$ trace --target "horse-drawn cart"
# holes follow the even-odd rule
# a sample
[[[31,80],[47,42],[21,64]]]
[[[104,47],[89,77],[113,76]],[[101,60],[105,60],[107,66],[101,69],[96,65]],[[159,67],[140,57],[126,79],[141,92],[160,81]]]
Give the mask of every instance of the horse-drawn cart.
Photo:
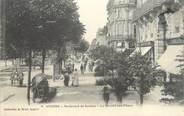
[[[32,88],[33,98],[33,102],[46,102],[48,101],[56,95],[56,88],[49,87],[48,81],[47,79],[47,75],[43,74],[40,74],[36,75],[34,78],[33,76],[32,83]]]

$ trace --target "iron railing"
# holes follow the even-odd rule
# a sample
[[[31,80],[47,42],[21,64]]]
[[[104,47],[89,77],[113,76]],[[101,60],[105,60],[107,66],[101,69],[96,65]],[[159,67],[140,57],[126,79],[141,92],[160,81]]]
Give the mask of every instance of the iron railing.
[[[109,0],[108,4],[107,5],[107,9],[111,9],[113,7],[122,6],[120,5],[129,6],[135,6],[136,4],[136,0],[127,0],[126,2],[121,0],[117,1],[119,0],[115,1],[117,0]]]

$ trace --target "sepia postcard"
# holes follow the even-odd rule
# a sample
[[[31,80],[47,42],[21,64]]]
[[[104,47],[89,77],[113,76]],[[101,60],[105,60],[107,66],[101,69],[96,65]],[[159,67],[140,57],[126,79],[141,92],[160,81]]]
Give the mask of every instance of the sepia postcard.
[[[79,116],[83,115],[90,116],[110,116],[114,115],[127,116],[184,116],[184,0],[0,0],[0,116],[38,116],[42,115],[47,116]]]

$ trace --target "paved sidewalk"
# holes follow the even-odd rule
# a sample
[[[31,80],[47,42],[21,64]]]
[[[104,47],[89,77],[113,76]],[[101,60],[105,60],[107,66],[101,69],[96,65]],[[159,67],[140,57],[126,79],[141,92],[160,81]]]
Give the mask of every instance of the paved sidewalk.
[[[11,61],[7,61],[7,66],[5,66],[5,61],[4,60],[0,60],[0,71],[3,70],[7,69],[12,67],[12,62]]]
[[[53,81],[51,78],[49,81],[49,86],[52,87],[56,87],[57,89],[57,94],[55,98],[49,103],[46,104],[104,104],[104,102],[102,98],[102,90],[103,86],[97,86],[95,85],[96,79],[98,77],[94,77],[94,74],[88,72],[83,75],[79,75],[79,87],[64,87],[63,80],[59,80]],[[1,104],[27,104],[26,93],[27,95],[27,88],[25,87],[12,87],[10,84],[9,80],[5,80],[7,81],[4,81],[5,86],[2,86],[0,89],[1,94],[3,94],[0,99]],[[145,94],[144,104],[151,104],[156,105],[161,104],[157,101],[160,99],[160,87],[156,87],[150,94],[146,95]],[[136,106],[139,102],[139,96],[136,91],[131,91],[129,92],[128,92],[127,96],[123,98],[123,104]],[[116,100],[116,98],[113,93],[110,96],[110,104],[119,104]],[[54,67],[50,66],[45,69],[46,74],[53,75],[52,70],[53,68]],[[32,77],[37,74],[41,72],[41,70],[34,70],[32,73]],[[25,74],[24,84],[27,85],[27,71]]]

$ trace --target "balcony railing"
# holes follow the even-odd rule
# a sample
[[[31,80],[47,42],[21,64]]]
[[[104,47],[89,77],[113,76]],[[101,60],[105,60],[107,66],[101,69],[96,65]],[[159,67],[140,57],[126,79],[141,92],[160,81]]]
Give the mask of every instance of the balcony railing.
[[[122,1],[121,0],[117,1],[113,0],[115,1],[111,0],[110,0],[108,4],[107,5],[107,9],[111,9],[110,8],[123,5],[124,6],[135,6],[136,4],[136,0],[132,0]]]
[[[132,35],[119,35],[115,36],[109,36],[107,37],[109,41],[126,41],[124,40],[129,41],[130,41],[134,40]]]
[[[134,16],[133,20],[136,21],[137,20],[141,17],[145,15],[151,11],[153,11],[155,8],[160,7],[164,4],[171,4],[175,2],[175,0],[149,0],[145,2],[145,3],[135,10],[134,15]]]

